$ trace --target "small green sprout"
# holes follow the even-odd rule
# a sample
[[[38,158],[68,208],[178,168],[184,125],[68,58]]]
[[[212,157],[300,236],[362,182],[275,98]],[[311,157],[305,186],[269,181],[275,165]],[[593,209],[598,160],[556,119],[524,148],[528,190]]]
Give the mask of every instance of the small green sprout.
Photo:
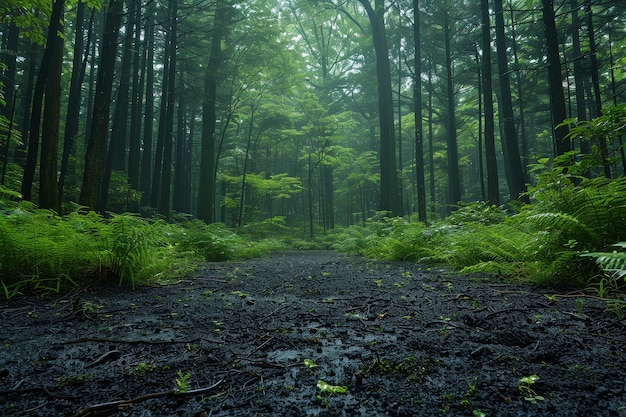
[[[322,400],[322,393],[324,396],[327,410],[329,407],[329,397],[335,394],[343,394],[347,392],[347,386],[340,386],[332,385],[322,380],[318,380],[316,387],[320,390],[320,394],[315,397],[319,400]]]
[[[525,396],[525,400],[531,402],[529,403],[535,404],[539,401],[543,401],[546,399],[542,396],[537,394],[531,387],[534,383],[540,379],[538,375],[534,374],[520,378],[518,388]]]
[[[175,379],[176,390],[174,390],[178,393],[184,393],[188,391],[189,389],[189,381],[193,373],[189,372],[188,372],[184,374],[180,369],[177,373],[177,377]]]
[[[305,367],[312,368],[318,367],[319,365],[313,361],[309,359],[304,359],[304,361],[303,362]]]

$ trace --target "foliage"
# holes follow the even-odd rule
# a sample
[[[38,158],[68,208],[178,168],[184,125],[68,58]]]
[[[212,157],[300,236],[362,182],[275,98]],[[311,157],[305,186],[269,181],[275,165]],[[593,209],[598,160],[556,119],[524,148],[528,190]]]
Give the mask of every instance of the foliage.
[[[603,270],[613,278],[618,279],[622,279],[626,278],[626,252],[615,250],[611,252],[595,252],[583,254],[582,256],[591,257],[601,266]],[[619,242],[613,245],[615,248],[626,249],[626,242]]]
[[[370,220],[362,227],[350,227],[344,231],[344,238],[335,248],[377,259],[395,259],[444,263],[466,273],[491,273],[513,278],[541,282],[585,286],[590,278],[598,275],[598,267],[590,260],[590,256],[610,270],[624,268],[623,253],[597,252],[626,239],[626,217],[623,212],[626,205],[626,176],[611,180],[603,177],[589,178],[565,173],[558,164],[541,173],[537,185],[530,190],[534,202],[514,214],[507,214],[504,209],[477,204],[462,206],[447,218],[428,226],[409,223],[402,219],[379,216]]]
[[[83,207],[78,207],[65,217],[48,210],[41,210],[26,202],[10,202],[5,198],[14,194],[3,188],[0,192],[4,211],[0,216],[0,281],[6,298],[33,291],[39,294],[64,291],[70,288],[112,281],[120,285],[126,283],[132,285],[156,281],[160,282],[187,274],[202,260],[216,261],[259,256],[282,246],[274,240],[256,242],[237,235],[221,224],[207,225],[199,221],[188,221],[178,224],[168,224],[161,220],[149,221],[133,214],[112,215],[108,219],[92,212],[85,212]]]

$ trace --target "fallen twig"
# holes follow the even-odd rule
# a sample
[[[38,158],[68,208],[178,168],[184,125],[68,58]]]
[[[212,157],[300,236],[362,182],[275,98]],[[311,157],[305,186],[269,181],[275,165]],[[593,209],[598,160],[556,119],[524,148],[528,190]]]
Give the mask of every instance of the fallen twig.
[[[172,396],[191,396],[203,394],[210,392],[221,384],[224,380],[219,380],[218,382],[208,387],[185,391],[183,392],[172,390],[146,394],[134,398],[129,400],[121,400],[97,404],[85,408],[75,415],[75,417],[80,417],[103,416],[110,415],[116,412],[125,410],[133,406],[138,403],[151,399]]]

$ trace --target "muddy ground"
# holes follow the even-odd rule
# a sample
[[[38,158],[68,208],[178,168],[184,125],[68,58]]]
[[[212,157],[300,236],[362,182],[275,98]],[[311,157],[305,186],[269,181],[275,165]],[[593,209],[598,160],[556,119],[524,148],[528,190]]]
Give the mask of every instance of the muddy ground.
[[[588,294],[562,292],[471,277],[462,277],[410,263],[375,262],[331,252],[287,252],[244,262],[207,264],[193,276],[172,285],[159,287],[87,289],[73,294],[42,299],[29,297],[0,302],[0,414],[11,416],[410,416],[626,416],[626,321],[606,309],[606,303]]]

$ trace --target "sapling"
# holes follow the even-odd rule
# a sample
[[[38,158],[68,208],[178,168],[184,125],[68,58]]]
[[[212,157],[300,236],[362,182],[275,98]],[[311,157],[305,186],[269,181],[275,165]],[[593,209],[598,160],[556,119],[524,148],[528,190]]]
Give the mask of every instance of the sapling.
[[[315,397],[319,400],[323,399],[322,398],[322,394],[324,394],[325,403],[326,405],[326,409],[329,409],[329,399],[331,395],[338,394],[342,394],[347,392],[347,386],[340,386],[332,385],[322,380],[318,380],[316,387],[320,390],[320,394]]]
[[[535,404],[539,401],[544,401],[545,399],[544,397],[537,394],[531,387],[536,381],[540,379],[538,375],[534,374],[533,375],[527,376],[520,378],[518,388],[525,396],[525,400]]]

